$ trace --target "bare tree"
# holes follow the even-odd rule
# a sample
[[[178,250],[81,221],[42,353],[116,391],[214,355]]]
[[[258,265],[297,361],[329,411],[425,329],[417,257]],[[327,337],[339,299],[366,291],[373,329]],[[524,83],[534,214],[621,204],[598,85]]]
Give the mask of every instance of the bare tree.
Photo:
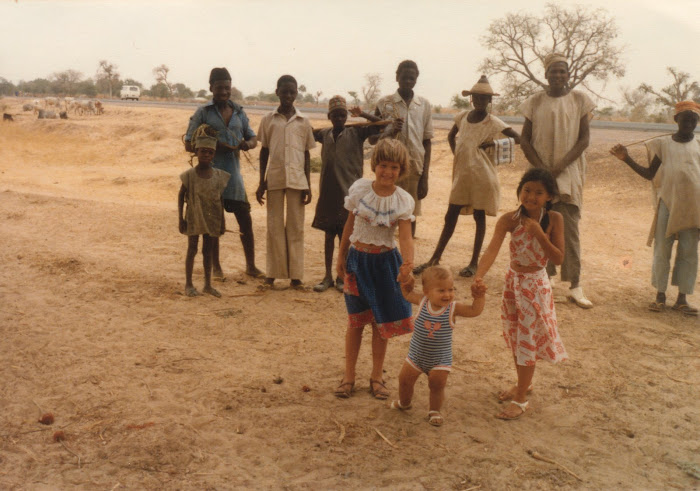
[[[612,77],[623,77],[625,69],[620,58],[623,48],[613,45],[620,32],[614,20],[605,9],[592,9],[579,5],[568,8],[550,2],[542,15],[538,17],[524,13],[510,14],[491,23],[486,34],[481,40],[481,44],[490,51],[490,56],[483,61],[479,69],[485,73],[502,76],[504,84],[503,92],[505,97],[521,99],[547,86],[543,71],[544,57],[553,52],[562,53],[569,61],[570,80],[568,85],[572,88],[580,85],[595,94],[587,82],[593,79],[605,82]]]
[[[366,85],[361,88],[365,103],[368,106],[372,106],[378,101],[380,94],[381,78],[380,74],[376,73],[367,73],[365,75]]]
[[[170,70],[168,66],[164,64],[154,67],[153,72],[154,76],[157,83],[166,86],[170,94],[171,97],[173,93],[173,85],[169,82],[167,78]]]
[[[622,96],[625,104],[624,109],[625,114],[630,121],[647,121],[649,113],[649,108],[654,105],[653,98],[640,88],[634,89],[627,88],[622,90]]]
[[[102,80],[108,85],[109,89],[109,97],[111,98],[113,94],[113,87],[117,85],[119,81],[120,74],[117,70],[117,66],[111,63],[106,60],[101,60],[100,59],[96,78],[98,81]]]
[[[348,93],[353,99],[353,103],[354,105],[358,105],[360,102],[360,100],[356,91],[348,91]]]
[[[649,84],[642,84],[637,88],[643,93],[655,96],[656,103],[673,108],[677,102],[693,99],[696,102],[700,102],[700,84],[696,81],[691,81],[689,73],[683,72],[673,67],[667,67],[667,71],[671,74],[673,81],[671,84],[661,89],[657,92]]]
[[[320,90],[317,90],[315,94],[315,100],[317,105],[319,104],[320,96],[324,93]]]

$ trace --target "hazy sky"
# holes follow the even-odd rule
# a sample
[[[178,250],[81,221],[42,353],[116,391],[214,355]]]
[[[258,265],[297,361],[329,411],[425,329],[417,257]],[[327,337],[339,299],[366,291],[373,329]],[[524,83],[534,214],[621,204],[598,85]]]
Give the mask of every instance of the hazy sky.
[[[0,76],[15,82],[49,76],[54,72],[73,68],[93,78],[101,58],[116,64],[122,78],[134,78],[148,87],[155,82],[151,70],[160,63],[170,66],[170,81],[181,82],[196,91],[208,87],[208,73],[212,66],[226,66],[233,75],[233,84],[245,94],[273,91],[278,76],[289,72],[310,91],[323,90],[323,98],[362,88],[365,73],[376,72],[383,76],[382,94],[395,91],[394,68],[404,58],[416,60],[421,72],[416,91],[435,104],[447,105],[452,95],[474,84],[479,76],[477,67],[487,54],[478,41],[491,21],[509,12],[542,13],[546,0],[497,0],[485,1],[459,0],[352,0],[348,1],[276,0],[50,1],[3,1],[0,5]],[[643,81],[658,87],[670,83],[665,66],[676,66],[700,80],[700,29],[698,0],[590,0],[582,3],[607,9],[620,26],[619,44],[625,46],[626,77],[608,84],[606,95],[618,101],[621,87],[635,87]]]

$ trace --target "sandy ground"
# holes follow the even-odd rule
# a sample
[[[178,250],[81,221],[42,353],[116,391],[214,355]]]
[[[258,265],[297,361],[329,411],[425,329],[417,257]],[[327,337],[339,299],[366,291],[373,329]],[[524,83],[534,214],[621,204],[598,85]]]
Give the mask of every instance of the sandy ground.
[[[485,311],[476,319],[461,319],[455,333],[454,368],[448,382],[443,428],[427,425],[427,379],[419,379],[412,412],[396,413],[367,394],[370,354],[367,339],[360,354],[356,395],[345,401],[331,395],[342,374],[346,315],[342,295],[333,290],[322,294],[281,289],[256,295],[259,282],[244,276],[241,246],[235,232],[222,237],[222,261],[229,280],[218,286],[224,298],[182,296],[186,239],[177,232],[176,199],[180,173],[189,167],[180,141],[190,110],[108,107],[105,116],[39,121],[28,115],[0,126],[0,204],[2,273],[0,277],[0,488],[7,489],[173,489],[281,488],[288,489],[390,488],[395,489],[698,489],[700,482],[687,473],[700,465],[700,322],[674,312],[652,313],[645,309],[655,294],[649,283],[651,251],[645,244],[652,213],[648,184],[606,153],[614,141],[631,142],[650,134],[594,131],[582,224],[584,287],[595,308],[586,311],[566,302],[564,284],[555,288],[561,335],[572,360],[558,366],[539,364],[529,413],[518,421],[504,422],[493,418],[500,408],[494,394],[515,380],[510,355],[500,335],[499,299],[507,258],[505,248],[486,279],[489,289]],[[451,174],[451,159],[444,129],[435,137],[430,193],[417,229],[416,262],[428,259],[441,229]],[[323,233],[310,228],[315,202],[306,209],[306,282],[311,286],[323,277]],[[474,230],[472,218],[463,216],[442,261],[456,272],[468,262]],[[520,154],[516,164],[501,168],[502,212],[516,207],[515,186],[526,165]],[[409,337],[390,340],[385,367],[389,387],[394,393]],[[265,209],[252,206],[259,266],[264,268]],[[257,148],[242,166],[250,198],[257,182]],[[457,278],[458,297],[466,300],[471,280]],[[45,427],[36,420],[45,412],[54,413],[55,424]],[[195,266],[195,286],[202,287],[200,255]],[[535,460],[527,451],[537,452],[562,466]],[[57,444],[52,437],[57,430],[65,432],[66,440]],[[646,162],[641,146],[632,154]],[[236,221],[229,215],[228,228],[237,231]],[[487,241],[496,220],[488,219]],[[318,190],[318,174],[313,175],[313,190]]]

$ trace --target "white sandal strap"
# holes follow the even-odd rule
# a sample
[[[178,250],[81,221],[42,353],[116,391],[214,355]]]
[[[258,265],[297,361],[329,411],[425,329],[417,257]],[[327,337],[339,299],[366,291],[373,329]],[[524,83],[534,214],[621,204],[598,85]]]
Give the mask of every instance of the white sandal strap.
[[[516,402],[518,401],[511,400],[510,403],[515,405],[520,408],[521,411],[524,412],[528,409],[529,405],[529,401],[526,401],[522,403]]]

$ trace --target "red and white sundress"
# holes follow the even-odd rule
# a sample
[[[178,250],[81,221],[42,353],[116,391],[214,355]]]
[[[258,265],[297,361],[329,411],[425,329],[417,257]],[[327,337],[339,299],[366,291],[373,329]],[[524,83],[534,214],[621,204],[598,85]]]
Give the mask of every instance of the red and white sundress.
[[[540,266],[536,272],[528,273],[519,273],[510,268],[505,277],[501,315],[503,327],[503,335],[507,344],[513,352],[518,366],[531,366],[541,359],[555,363],[569,359],[559,335],[551,286],[545,269],[547,258],[540,243],[519,224],[511,234],[510,249],[511,261],[524,266]]]

